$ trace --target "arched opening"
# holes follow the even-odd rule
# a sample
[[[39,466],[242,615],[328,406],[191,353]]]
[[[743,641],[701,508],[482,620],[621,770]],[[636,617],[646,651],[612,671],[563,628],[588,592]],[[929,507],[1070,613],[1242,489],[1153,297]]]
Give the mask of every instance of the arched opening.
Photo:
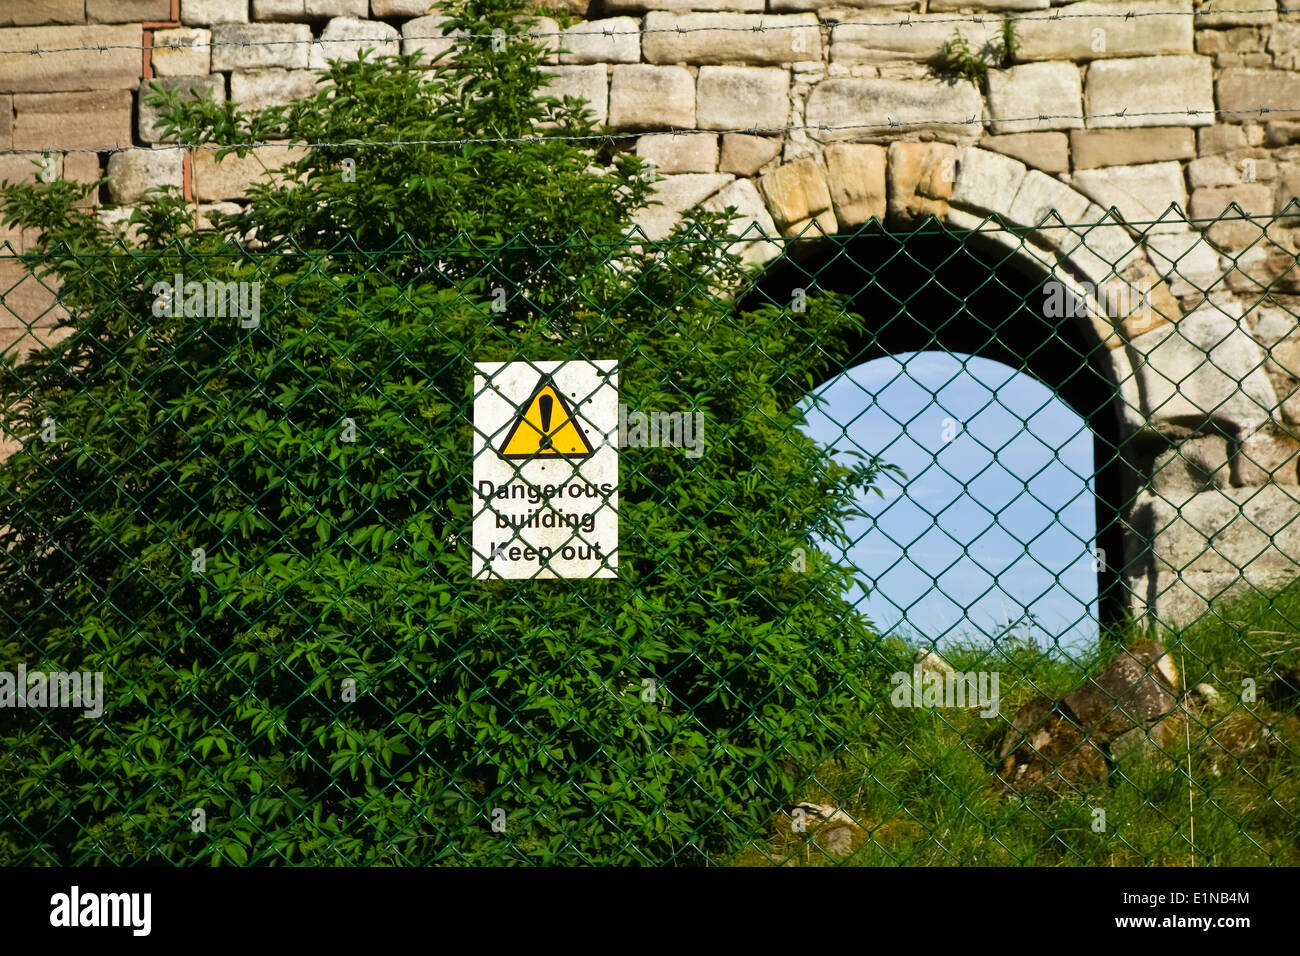
[[[884,634],[896,634],[927,644],[1001,635],[1018,635],[1076,646],[1094,640],[1098,632],[1092,437],[1085,422],[1038,380],[999,363],[977,357],[930,351],[878,358],[844,372],[819,388],[808,409],[809,434],[838,450],[878,456],[903,470],[905,479],[886,473],[880,487],[884,496],[865,494],[858,503],[866,515],[849,521],[851,543],[843,553],[869,586],[851,597]]]
[[[844,360],[828,359],[818,387],[829,386],[841,375],[880,360],[893,363],[894,375],[907,378],[906,365],[921,359],[966,366],[952,382],[961,390],[990,385],[979,378],[999,366],[1042,383],[1038,395],[1052,400],[1031,408],[1035,390],[1019,384],[1007,415],[1019,417],[1024,436],[999,443],[1011,450],[1037,446],[1040,465],[1044,454],[1066,471],[1079,472],[1074,481],[1089,494],[1093,521],[1075,534],[1072,552],[1050,563],[1078,575],[1082,552],[1100,549],[1103,559],[1088,566],[1095,578],[1096,615],[1103,627],[1117,624],[1127,612],[1120,573],[1123,563],[1122,503],[1135,484],[1123,475],[1114,386],[1101,366],[1104,346],[1089,338],[1072,318],[1050,318],[1044,314],[1045,284],[1053,278],[1022,251],[997,245],[977,234],[950,230],[932,220],[910,233],[889,232],[874,222],[852,236],[793,242],[788,255],[772,265],[741,303],[749,308],[768,302],[789,305],[797,289],[835,292],[844,298],[844,307],[865,317],[864,330]],[[1050,515],[1044,504],[1028,510],[1044,519],[1042,531],[1060,533],[1078,510],[1061,510],[1060,497],[1039,491],[1045,502],[1056,501],[1059,517]],[[1082,468],[1077,426],[1068,435],[1034,434],[1035,430],[1069,428],[1065,408],[1084,424],[1092,445],[1090,466]],[[948,457],[961,435],[973,442],[997,414],[971,432],[968,424],[976,423],[975,410],[942,416],[958,423]],[[1021,518],[991,521],[1004,546],[1026,534]],[[841,426],[863,411],[861,400],[857,409],[826,410]],[[1010,482],[1023,482],[1034,476],[1004,467],[1003,496]],[[1022,542],[1020,559],[1048,566],[1041,553]],[[938,463],[947,460],[933,451],[912,451]],[[979,485],[962,491],[968,501],[984,492]],[[1064,444],[1069,463],[1058,461],[1063,438],[1076,438]],[[1008,555],[981,569],[993,573]],[[916,389],[927,392],[927,385],[913,377]],[[934,409],[934,389],[924,406]],[[1094,592],[1081,595],[1089,605]],[[1006,432],[1005,418],[996,430]]]

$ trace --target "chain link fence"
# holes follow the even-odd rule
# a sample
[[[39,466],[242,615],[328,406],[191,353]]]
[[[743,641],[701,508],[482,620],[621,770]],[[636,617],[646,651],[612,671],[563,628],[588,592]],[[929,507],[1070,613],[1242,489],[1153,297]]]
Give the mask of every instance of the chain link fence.
[[[1300,377],[1294,256],[1271,238],[1282,221],[1233,218],[1175,235],[1152,223],[1120,250],[1092,226],[950,228],[932,220],[905,234],[873,224],[850,235],[723,241],[691,228],[666,241],[473,244],[385,249],[212,246],[8,256],[3,265],[3,463],[0,467],[0,862],[15,864],[1293,865],[1300,861],[1300,591],[1288,585],[1300,548],[1293,388]],[[1099,282],[1048,267],[1044,249],[1068,246],[1108,262]],[[1221,265],[1215,230],[1255,228],[1242,251]],[[760,272],[743,261],[757,247],[779,252]]]

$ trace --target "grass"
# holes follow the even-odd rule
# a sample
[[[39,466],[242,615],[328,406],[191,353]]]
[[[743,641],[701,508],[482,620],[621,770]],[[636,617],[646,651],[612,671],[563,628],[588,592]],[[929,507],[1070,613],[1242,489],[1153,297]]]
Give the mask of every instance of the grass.
[[[1118,648],[1154,636],[1132,630],[1087,651],[1040,650],[1024,639],[975,640],[942,651],[957,671],[998,671],[1002,678],[1000,715],[984,720],[975,710],[894,708],[885,693],[871,706],[856,742],[814,771],[797,799],[841,808],[860,825],[851,831],[851,852],[845,857],[828,850],[825,832],[794,833],[787,815],[779,813],[767,834],[739,856],[734,865],[1075,865],[1108,866],[1300,865],[1300,728],[1292,669],[1300,668],[1300,587],[1299,583],[1269,597],[1258,594],[1233,602],[1179,632],[1156,635],[1174,657],[1184,690],[1206,682],[1220,695],[1210,707],[1195,708],[1171,747],[1150,741],[1115,759],[1106,781],[1064,795],[1011,793],[996,777],[998,746],[1018,708],[1041,691],[1056,699],[1112,659]],[[893,671],[910,671],[914,646],[888,638],[873,650],[872,687]]]

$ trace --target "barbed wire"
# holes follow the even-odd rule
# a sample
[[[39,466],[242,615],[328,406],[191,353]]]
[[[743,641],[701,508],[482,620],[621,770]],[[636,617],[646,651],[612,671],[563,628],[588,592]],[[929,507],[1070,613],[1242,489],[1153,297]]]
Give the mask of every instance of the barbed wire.
[[[399,36],[330,38],[316,37],[276,40],[213,41],[190,44],[111,44],[0,50],[0,55],[40,55],[70,52],[105,52],[111,50],[190,50],[223,47],[259,47],[325,44],[390,43],[427,40],[447,41],[466,40],[511,40],[574,37],[610,37],[653,34],[734,33],[758,33],[847,26],[892,27],[962,23],[979,25],[1009,22],[1054,21],[1077,19],[1100,20],[1128,20],[1140,18],[1189,16],[1203,18],[1222,15],[1277,14],[1276,6],[1255,9],[1211,11],[1185,9],[1175,10],[1133,10],[1081,13],[1033,13],[1006,17],[981,14],[940,17],[911,13],[898,20],[820,20],[816,23],[737,26],[716,26],[589,30],[531,31],[522,33],[482,34],[444,34]],[[204,29],[179,25],[175,27],[152,28],[155,33],[166,29]],[[739,16],[791,16],[787,14],[743,14]],[[595,20],[580,22],[577,26],[601,23]],[[671,11],[675,15],[692,15],[689,11]],[[230,24],[235,27],[264,24]]]
[[[929,126],[959,126],[1037,122],[1059,119],[1082,120],[1161,117],[1200,117],[1210,115],[1246,115],[1263,117],[1271,113],[1286,114],[1300,111],[1300,105],[1236,109],[1211,108],[1137,112],[1125,110],[1108,113],[1064,113],[990,119],[972,117],[963,121],[933,117],[902,120],[889,119],[881,123],[828,124],[792,124],[774,127],[742,127],[726,129],[671,128],[662,130],[614,131],[588,134],[544,135],[513,137],[476,137],[404,140],[369,140],[357,139],[317,142],[274,140],[231,143],[157,143],[150,146],[118,146],[62,148],[54,147],[8,148],[0,150],[0,155],[40,153],[115,153],[138,149],[227,150],[294,147],[306,149],[327,148],[343,148],[478,145],[500,145],[551,142],[609,142],[649,135],[731,134],[770,135],[802,131],[839,132],[854,130],[898,130]]]

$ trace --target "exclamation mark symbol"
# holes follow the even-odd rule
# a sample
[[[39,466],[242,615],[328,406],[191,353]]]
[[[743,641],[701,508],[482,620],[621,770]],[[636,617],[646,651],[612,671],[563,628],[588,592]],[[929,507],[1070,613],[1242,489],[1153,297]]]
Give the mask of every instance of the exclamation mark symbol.
[[[539,444],[542,449],[550,448],[552,443],[549,435],[554,399],[548,395],[544,395],[539,398],[539,408],[541,419],[543,435]]]

